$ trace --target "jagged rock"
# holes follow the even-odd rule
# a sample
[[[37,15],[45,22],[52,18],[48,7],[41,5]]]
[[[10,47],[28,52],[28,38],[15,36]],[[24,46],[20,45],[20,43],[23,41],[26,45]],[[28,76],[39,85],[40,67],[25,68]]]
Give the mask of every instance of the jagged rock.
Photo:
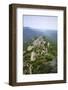
[[[33,48],[33,46],[28,46],[27,51],[31,51]]]
[[[36,46],[45,46],[43,45],[47,42],[42,38],[44,37],[41,36],[39,37],[35,40],[34,39],[33,45]]]
[[[31,61],[35,61],[36,59],[36,54],[33,50],[31,53]]]
[[[51,53],[51,51],[53,48],[51,50],[51,43],[44,38],[45,37],[39,36],[39,37],[32,40],[31,39],[30,46],[28,43],[26,49],[24,52],[25,53],[24,56],[25,56],[24,59],[24,70],[25,68],[24,73],[28,74],[32,74],[37,73],[35,74],[40,73],[56,73],[57,71],[57,61],[56,56],[54,59],[54,55],[55,54]]]
[[[47,44],[48,48],[50,45],[49,41]]]

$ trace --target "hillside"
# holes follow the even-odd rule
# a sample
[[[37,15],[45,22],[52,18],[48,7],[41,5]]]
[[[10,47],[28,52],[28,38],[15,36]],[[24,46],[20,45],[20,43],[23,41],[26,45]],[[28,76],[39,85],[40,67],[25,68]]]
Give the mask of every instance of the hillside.
[[[46,38],[42,36],[38,36],[34,38],[34,35],[33,37],[30,41],[28,40],[25,44],[23,48],[25,49],[23,49],[24,51],[23,57],[24,55],[23,62],[24,63],[23,72],[25,74],[34,74],[49,73],[57,73],[57,48],[55,44],[50,42],[51,41],[46,40]]]
[[[43,33],[41,29],[41,32],[38,30],[28,27],[24,27],[23,29],[23,33],[24,41],[26,41],[30,40],[34,37],[43,36],[48,37],[46,38],[54,42],[57,42],[57,31],[55,30],[44,30],[44,31]]]

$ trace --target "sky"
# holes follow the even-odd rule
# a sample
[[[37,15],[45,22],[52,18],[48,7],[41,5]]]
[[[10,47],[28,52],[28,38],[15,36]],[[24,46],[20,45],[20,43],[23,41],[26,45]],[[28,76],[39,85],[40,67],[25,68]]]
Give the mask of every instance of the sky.
[[[35,16],[31,15],[33,16],[28,15],[24,15],[24,27],[30,27],[36,29],[45,31],[43,30],[57,30],[57,16],[36,16],[38,15]]]

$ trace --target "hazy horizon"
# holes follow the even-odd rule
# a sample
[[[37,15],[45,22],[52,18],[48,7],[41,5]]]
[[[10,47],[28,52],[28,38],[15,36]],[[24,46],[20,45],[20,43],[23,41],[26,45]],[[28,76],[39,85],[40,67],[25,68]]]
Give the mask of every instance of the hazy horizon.
[[[35,30],[40,31],[51,30],[56,31],[57,29],[57,19],[58,21],[57,16],[36,16],[24,15],[24,27],[27,27],[37,29]]]
[[[24,26],[24,28],[30,28],[31,30],[36,31],[37,30],[37,31],[42,31],[43,30],[43,33],[44,31],[48,31],[49,30],[49,31],[58,31],[56,29],[55,30],[53,29],[51,30],[51,29],[42,29],[42,30],[41,29],[38,29],[33,27],[27,27],[27,26]],[[36,30],[35,29],[36,29]]]

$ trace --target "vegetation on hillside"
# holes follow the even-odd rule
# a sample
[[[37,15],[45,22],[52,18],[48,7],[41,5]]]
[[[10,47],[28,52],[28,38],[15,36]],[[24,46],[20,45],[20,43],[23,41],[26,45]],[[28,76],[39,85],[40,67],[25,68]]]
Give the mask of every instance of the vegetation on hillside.
[[[47,38],[43,36],[39,36],[39,37],[32,38],[31,40],[27,41],[24,42],[23,49],[23,74],[37,74],[52,73],[57,73],[57,44],[53,42],[52,41],[47,39]]]

